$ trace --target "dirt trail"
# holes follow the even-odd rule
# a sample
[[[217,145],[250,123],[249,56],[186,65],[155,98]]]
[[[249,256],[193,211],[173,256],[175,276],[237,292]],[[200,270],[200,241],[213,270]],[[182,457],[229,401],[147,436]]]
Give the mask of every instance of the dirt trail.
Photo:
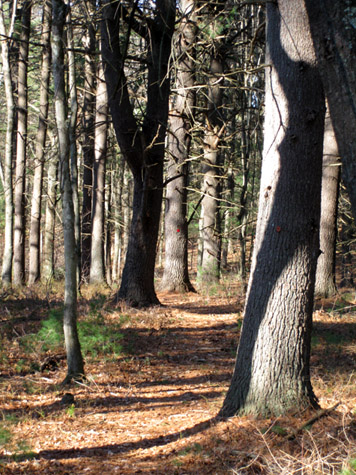
[[[25,412],[28,419],[17,426],[18,436],[28,441],[35,456],[33,460],[8,464],[3,473],[121,473],[172,473],[179,468],[180,451],[200,450],[205,430],[210,429],[221,404],[232,372],[237,336],[237,306],[222,299],[205,298],[194,294],[184,297],[180,295],[159,294],[163,307],[144,311],[124,309],[132,317],[123,329],[125,345],[130,348],[131,356],[124,356],[114,362],[101,361],[87,365],[88,383],[68,390],[75,396],[75,408],[64,407],[60,402],[62,394],[50,388],[64,376],[64,368],[53,376],[37,374],[17,378],[17,388],[13,377],[8,396],[2,403],[2,411],[7,414]],[[27,394],[26,399],[17,396],[26,381],[33,385],[35,394]],[[117,313],[112,313],[110,318],[117,319]],[[173,454],[179,454],[176,463]],[[166,464],[166,457],[172,459]]]
[[[23,372],[20,376],[14,370],[17,355],[10,355],[8,360],[0,362],[0,411],[5,427],[10,424],[13,438],[0,455],[0,474],[71,474],[128,474],[186,475],[227,474],[322,474],[340,473],[342,469],[351,467],[356,453],[356,396],[354,383],[356,370],[356,316],[354,306],[346,305],[352,312],[346,315],[340,301],[340,313],[334,301],[331,312],[323,310],[329,303],[320,301],[315,316],[315,333],[313,338],[312,363],[313,385],[322,407],[326,408],[340,402],[336,410],[316,422],[306,430],[298,430],[313,415],[307,411],[267,420],[237,417],[224,421],[216,419],[230,381],[241,323],[242,299],[237,298],[239,289],[218,296],[159,294],[163,306],[145,310],[100,308],[107,322],[117,323],[123,314],[128,316],[122,328],[124,351],[118,359],[102,356],[86,365],[87,383],[64,389],[59,386],[65,375],[65,362],[61,360],[55,373]],[[14,344],[18,334],[29,330],[48,315],[48,310],[37,301],[19,301],[14,299],[0,320],[4,325],[8,314],[16,322]],[[88,311],[89,301],[83,301],[79,304],[79,313],[84,317]],[[64,392],[70,392],[75,402],[63,403]],[[6,434],[0,430],[0,440]]]

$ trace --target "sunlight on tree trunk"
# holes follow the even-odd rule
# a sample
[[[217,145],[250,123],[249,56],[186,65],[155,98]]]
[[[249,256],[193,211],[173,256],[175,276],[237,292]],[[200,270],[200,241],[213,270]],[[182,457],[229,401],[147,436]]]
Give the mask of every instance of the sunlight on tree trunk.
[[[266,69],[266,107],[264,153],[261,180],[259,210],[253,261],[244,315],[244,321],[236,361],[234,375],[221,412],[225,416],[250,413],[266,416],[284,414],[289,410],[318,404],[310,382],[309,366],[315,273],[319,247],[319,223],[323,136],[325,105],[322,85],[318,74],[306,15],[300,0],[291,3],[286,0],[279,0],[278,5],[269,3],[267,7],[267,64],[272,65]]]

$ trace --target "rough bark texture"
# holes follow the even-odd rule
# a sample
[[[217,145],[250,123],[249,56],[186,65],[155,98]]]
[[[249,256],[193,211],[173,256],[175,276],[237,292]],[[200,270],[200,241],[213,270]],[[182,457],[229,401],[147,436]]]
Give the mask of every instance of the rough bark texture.
[[[104,245],[105,235],[104,231],[105,203],[105,171],[106,161],[108,125],[107,118],[108,109],[107,104],[107,93],[102,66],[101,63],[98,67],[96,101],[95,128],[95,153],[94,174],[93,193],[92,216],[91,258],[90,269],[90,283],[101,283],[105,282]]]
[[[231,416],[237,413],[272,414],[282,414],[291,409],[318,405],[310,383],[309,364],[315,272],[319,246],[319,223],[323,136],[325,104],[321,82],[315,66],[314,54],[302,1],[291,2],[281,0],[276,4],[269,3],[267,7],[267,64],[272,65],[266,69],[266,103],[265,136],[258,220],[252,268],[244,314],[244,321],[233,378],[221,412],[224,416]]]
[[[321,201],[320,234],[320,247],[321,253],[318,259],[317,266],[315,290],[315,294],[325,297],[334,296],[337,290],[335,279],[335,262],[337,230],[337,219],[338,201],[340,177],[340,163],[335,136],[329,114],[327,113],[325,121],[323,156],[322,190]]]
[[[40,278],[40,235],[41,213],[42,194],[43,182],[43,173],[47,130],[48,108],[48,100],[50,73],[50,64],[51,60],[50,47],[51,17],[51,4],[50,0],[44,0],[41,41],[43,46],[40,89],[40,108],[38,129],[36,139],[35,157],[34,164],[35,168],[34,173],[32,198],[31,205],[31,213],[29,243],[29,274],[28,281],[31,285]]]
[[[30,31],[31,10],[32,4],[32,0],[25,0],[22,5],[21,26],[18,66],[18,75],[17,88],[18,92],[17,123],[17,136],[15,177],[14,194],[14,251],[13,274],[13,282],[18,285],[23,285],[25,277],[25,188],[27,145],[27,81],[28,59]]]
[[[52,0],[53,11],[52,46],[55,109],[59,148],[60,168],[60,184],[61,188],[65,265],[65,285],[64,304],[63,325],[67,359],[67,374],[65,382],[69,382],[73,379],[80,378],[84,375],[84,367],[77,330],[77,260],[74,229],[74,214],[70,176],[69,149],[69,133],[67,121],[67,112],[65,90],[64,67],[64,51],[63,47],[64,39],[63,31],[66,14],[66,6],[62,0]]]
[[[308,13],[311,30],[318,61],[318,66],[321,74],[326,96],[342,162],[342,177],[349,193],[354,219],[356,215],[356,80],[356,10],[354,0],[340,0],[336,2],[332,0],[304,0],[305,5]]]
[[[13,215],[14,211],[12,183],[12,165],[13,143],[13,137],[15,118],[15,111],[12,82],[7,33],[5,26],[4,9],[3,1],[0,1],[0,25],[2,64],[2,68],[4,79],[7,112],[6,117],[6,133],[5,144],[4,167],[4,181],[5,217],[4,244],[2,266],[2,282],[5,286],[11,284],[12,276],[13,240]]]
[[[167,183],[165,202],[165,259],[164,272],[161,284],[162,290],[184,292],[194,290],[188,276],[188,239],[187,204],[188,161],[191,142],[191,136],[190,132],[194,119],[195,91],[193,87],[195,82],[194,71],[194,51],[196,36],[196,28],[191,17],[194,6],[193,0],[186,0],[181,2],[181,6],[184,16],[181,20],[177,35],[177,40],[175,44],[176,68],[176,81],[177,95],[174,97],[170,113],[168,143],[169,159],[167,171],[167,179],[172,180]],[[186,14],[187,10],[191,14]]]
[[[105,76],[108,92],[108,101],[119,146],[132,172],[134,181],[133,213],[126,259],[118,298],[124,299],[132,305],[145,306],[159,303],[154,288],[154,270],[162,197],[164,145],[168,114],[169,84],[168,63],[171,50],[171,40],[174,28],[175,4],[174,0],[157,0],[152,19],[146,24],[141,24],[138,30],[147,41],[148,53],[147,106],[141,130],[135,118],[130,101],[123,65],[124,60],[121,49],[119,34],[120,16],[125,15],[125,11],[121,11],[119,2],[106,2],[102,26],[103,56]],[[133,19],[131,15],[128,19],[130,26],[133,26]]]

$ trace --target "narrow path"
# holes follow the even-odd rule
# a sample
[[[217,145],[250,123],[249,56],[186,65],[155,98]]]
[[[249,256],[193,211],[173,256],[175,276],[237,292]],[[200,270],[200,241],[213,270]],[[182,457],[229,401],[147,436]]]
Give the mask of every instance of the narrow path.
[[[21,437],[29,441],[35,456],[33,460],[12,464],[12,471],[3,473],[77,473],[127,474],[146,473],[167,473],[167,467],[174,471],[175,453],[179,470],[179,454],[201,446],[207,430],[211,428],[215,417],[222,403],[232,372],[238,331],[236,306],[224,299],[205,298],[193,294],[189,296],[160,294],[160,299],[165,306],[144,311],[124,309],[130,314],[130,322],[123,328],[124,344],[131,354],[113,362],[99,361],[86,367],[90,383],[72,389],[75,399],[75,409],[60,406],[60,395],[52,390],[53,382],[60,381],[63,375],[58,373],[52,379],[41,375],[31,375],[32,385],[43,387],[40,396],[28,395],[26,400],[8,402],[8,407],[26,410],[28,421],[21,424]],[[110,318],[117,318],[114,313]]]

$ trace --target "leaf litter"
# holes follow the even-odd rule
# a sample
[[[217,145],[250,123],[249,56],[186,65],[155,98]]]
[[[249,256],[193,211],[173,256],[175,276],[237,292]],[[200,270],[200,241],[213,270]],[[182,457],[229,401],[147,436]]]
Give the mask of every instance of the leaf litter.
[[[59,386],[65,375],[65,361],[59,359],[56,367],[45,371],[34,370],[21,352],[20,337],[33,330],[48,310],[33,299],[19,305],[7,300],[6,311],[1,312],[1,322],[8,326],[3,333],[0,366],[0,404],[2,420],[0,435],[0,474],[9,474],[301,474],[353,474],[356,457],[356,384],[355,342],[356,316],[351,312],[344,311],[341,318],[328,310],[330,302],[320,301],[315,312],[315,326],[312,343],[312,382],[322,408],[326,409],[340,403],[333,409],[306,426],[316,412],[306,411],[266,420],[239,416],[224,421],[217,418],[232,374],[237,343],[241,326],[242,301],[238,302],[221,291],[218,295],[180,294],[160,293],[159,297],[164,306],[141,310],[118,305],[113,309],[108,303],[103,306],[106,325],[114,324],[121,319],[123,353],[114,357],[97,355],[86,362],[86,381],[66,388]],[[80,319],[86,317],[88,303],[84,300],[79,303]],[[55,356],[47,353],[43,355],[32,355],[33,360]],[[11,326],[8,320],[10,314],[13,318]]]

